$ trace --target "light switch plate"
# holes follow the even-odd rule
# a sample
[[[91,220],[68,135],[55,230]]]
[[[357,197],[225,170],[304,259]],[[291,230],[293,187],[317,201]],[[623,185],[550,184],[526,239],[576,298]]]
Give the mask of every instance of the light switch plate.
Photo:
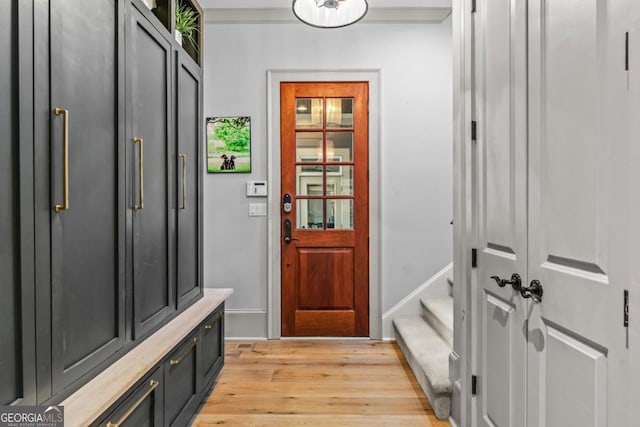
[[[250,203],[249,206],[249,215],[250,217],[263,216],[267,216],[267,207],[266,203]]]

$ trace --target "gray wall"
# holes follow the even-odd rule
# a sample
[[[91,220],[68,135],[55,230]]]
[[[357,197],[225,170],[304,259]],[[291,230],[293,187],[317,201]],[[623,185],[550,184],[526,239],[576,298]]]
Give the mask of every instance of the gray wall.
[[[382,309],[386,311],[452,260],[452,231],[449,223],[452,217],[452,71],[451,18],[440,24],[361,24],[337,30],[319,30],[299,24],[207,24],[205,28],[204,73],[204,111],[206,116],[248,115],[252,117],[252,173],[231,175],[209,174],[204,177],[204,278],[207,287],[230,287],[236,290],[227,303],[227,309],[265,313],[267,308],[267,217],[248,217],[249,202],[267,202],[245,197],[246,180],[265,180],[267,176],[267,88],[266,71],[270,69],[315,70],[379,69],[381,73],[381,149],[382,257],[381,261]]]

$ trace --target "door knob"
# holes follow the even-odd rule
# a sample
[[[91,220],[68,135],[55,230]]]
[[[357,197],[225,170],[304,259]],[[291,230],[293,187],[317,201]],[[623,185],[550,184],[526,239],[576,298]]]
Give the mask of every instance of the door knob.
[[[495,280],[499,287],[504,287],[507,285],[511,285],[514,290],[519,291],[521,290],[521,278],[518,273],[514,273],[511,277],[511,280],[503,279],[497,276],[490,276],[492,277],[490,278]]]
[[[535,303],[540,303],[542,299],[543,293],[543,287],[539,280],[531,280],[530,286],[521,288],[520,290],[521,296],[527,299],[532,298]]]
[[[290,220],[289,219],[285,219],[283,227],[284,234],[283,239],[284,243],[288,245],[294,240],[300,240],[297,238],[292,237],[292,225]]]

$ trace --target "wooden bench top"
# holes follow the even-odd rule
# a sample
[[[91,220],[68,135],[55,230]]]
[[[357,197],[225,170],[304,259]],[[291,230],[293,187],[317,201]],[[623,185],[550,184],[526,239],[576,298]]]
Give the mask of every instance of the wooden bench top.
[[[65,417],[65,425],[72,427],[77,426],[87,426],[94,422],[114,404],[125,393],[139,380],[157,364],[223,302],[232,294],[233,289],[205,289],[203,298],[194,304],[150,336],[61,403],[64,407]]]

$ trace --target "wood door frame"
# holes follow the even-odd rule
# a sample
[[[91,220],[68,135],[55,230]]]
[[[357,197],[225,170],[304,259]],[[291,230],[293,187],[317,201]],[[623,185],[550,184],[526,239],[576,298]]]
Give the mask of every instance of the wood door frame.
[[[332,82],[369,81],[369,226],[370,241],[369,254],[369,302],[370,306],[369,329],[369,338],[382,339],[381,272],[381,199],[380,195],[381,181],[380,154],[381,149],[380,134],[380,70],[267,70],[267,159],[269,190],[267,201],[269,213],[267,220],[268,224],[267,246],[268,258],[267,266],[268,272],[267,306],[268,312],[267,338],[272,339],[281,339],[281,281],[280,222],[281,218],[280,199],[281,188],[280,177],[280,82]]]

